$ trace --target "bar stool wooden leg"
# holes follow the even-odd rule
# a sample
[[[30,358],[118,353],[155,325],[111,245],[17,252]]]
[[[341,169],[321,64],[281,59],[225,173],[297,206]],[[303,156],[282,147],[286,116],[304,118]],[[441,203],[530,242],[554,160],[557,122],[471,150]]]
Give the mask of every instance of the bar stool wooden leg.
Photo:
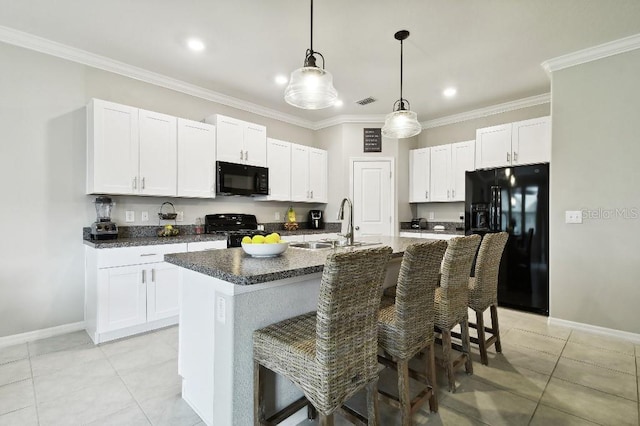
[[[481,363],[484,365],[488,365],[488,361],[486,341],[484,320],[483,312],[475,311],[476,317],[477,330],[479,351],[481,358]]]
[[[452,351],[451,338],[450,330],[442,330],[441,333],[442,338],[443,358],[445,370],[448,378],[450,392],[455,392],[455,378],[454,373],[452,356],[451,351]]]
[[[433,343],[426,347],[425,351],[426,365],[426,376],[432,389],[432,394],[429,400],[430,412],[438,412],[437,389],[436,371],[435,356],[435,344]]]
[[[500,353],[502,352],[500,336],[498,318],[497,305],[491,305],[490,308],[491,320],[492,324],[493,334],[496,338],[495,344],[496,352]]]
[[[409,375],[408,360],[397,360],[398,387],[399,395],[399,400],[402,423],[403,426],[411,426],[411,404],[409,388]]]
[[[258,362],[254,362],[254,387],[253,385],[254,393],[254,425],[259,426],[263,424],[265,419],[264,408],[264,394],[263,390],[264,380],[264,367],[260,364]]]
[[[366,386],[367,400],[368,421],[368,425],[378,426],[379,422],[378,393],[378,382],[377,378]]]
[[[465,370],[467,374],[473,374],[473,368],[470,350],[470,337],[468,321],[467,318],[460,323],[461,328],[462,342],[462,348],[466,358],[465,363]]]

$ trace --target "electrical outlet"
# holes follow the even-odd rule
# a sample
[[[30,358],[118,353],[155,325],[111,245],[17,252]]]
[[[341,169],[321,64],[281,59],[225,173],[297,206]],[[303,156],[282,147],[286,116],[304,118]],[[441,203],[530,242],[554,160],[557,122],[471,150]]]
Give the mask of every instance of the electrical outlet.
[[[142,222],[146,222],[149,221],[149,213],[146,211],[142,211],[141,214],[141,220]]]
[[[226,302],[225,298],[219,296],[216,298],[216,302],[215,313],[217,321],[223,324],[226,322]]]
[[[135,222],[135,212],[133,211],[126,211],[126,213],[125,222],[130,223]]]
[[[565,211],[565,223],[570,224],[581,224],[582,222],[582,212],[580,211]]]
[[[183,211],[179,211],[175,212],[177,213],[176,221],[181,222],[185,221],[184,220],[184,215]]]
[[[428,212],[428,219],[430,220],[434,220],[435,218],[435,213],[433,212]]]
[[[280,221],[281,219],[280,212],[275,212],[274,217],[274,218],[276,221]]]

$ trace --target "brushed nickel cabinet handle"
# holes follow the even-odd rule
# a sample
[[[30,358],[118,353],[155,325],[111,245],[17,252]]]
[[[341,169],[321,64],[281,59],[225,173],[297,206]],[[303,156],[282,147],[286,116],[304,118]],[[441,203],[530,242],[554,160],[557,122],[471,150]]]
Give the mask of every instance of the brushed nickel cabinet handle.
[[[240,150],[240,160],[243,160],[243,150]]]
[[[513,155],[513,161],[516,162],[517,162],[518,158],[517,160],[518,155],[517,152],[514,152]]]
[[[134,190],[137,189],[137,176],[133,178],[133,180],[132,185]]]

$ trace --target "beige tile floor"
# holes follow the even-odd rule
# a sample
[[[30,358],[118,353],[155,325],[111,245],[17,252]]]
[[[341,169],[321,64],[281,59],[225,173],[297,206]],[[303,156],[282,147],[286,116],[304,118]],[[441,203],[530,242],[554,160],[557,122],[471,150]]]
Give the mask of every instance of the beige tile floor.
[[[638,425],[640,381],[637,374],[640,361],[640,345],[561,327],[547,325],[546,318],[500,308],[500,323],[502,331],[503,353],[498,355],[492,348],[488,366],[481,365],[478,357],[474,355],[474,375],[467,375],[460,370],[456,375],[458,388],[455,393],[446,392],[443,374],[439,374],[439,413],[429,413],[426,407],[414,415],[416,425]],[[202,425],[201,420],[180,397],[180,380],[177,374],[177,326],[95,347],[83,331],[0,349],[0,425]],[[381,403],[382,425],[399,425],[399,412]],[[395,374],[386,370],[381,373],[380,385],[390,390],[395,386]],[[364,396],[358,395],[349,403],[355,408],[364,407]],[[337,425],[348,424],[343,419],[337,418]],[[312,420],[300,425],[315,424]]]

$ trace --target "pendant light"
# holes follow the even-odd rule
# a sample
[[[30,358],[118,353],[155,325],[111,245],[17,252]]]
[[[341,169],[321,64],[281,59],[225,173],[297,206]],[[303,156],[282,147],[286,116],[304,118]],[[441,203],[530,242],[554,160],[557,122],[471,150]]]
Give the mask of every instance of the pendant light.
[[[417,113],[410,111],[410,105],[408,101],[402,97],[403,79],[403,41],[407,39],[410,33],[406,30],[400,30],[394,34],[395,39],[400,41],[401,46],[400,65],[400,99],[395,102],[393,108],[394,111],[386,116],[384,127],[382,129],[382,133],[385,137],[394,138],[408,138],[419,134],[422,129],[420,124],[417,120]]]
[[[331,74],[324,69],[324,58],[321,53],[313,50],[313,0],[311,0],[311,39],[310,48],[306,51],[304,63],[303,67],[292,72],[289,84],[285,91],[285,101],[291,105],[299,108],[312,110],[325,108],[333,105],[337,99],[337,92],[333,85],[333,79]],[[316,65],[316,54],[322,59],[322,69]]]

